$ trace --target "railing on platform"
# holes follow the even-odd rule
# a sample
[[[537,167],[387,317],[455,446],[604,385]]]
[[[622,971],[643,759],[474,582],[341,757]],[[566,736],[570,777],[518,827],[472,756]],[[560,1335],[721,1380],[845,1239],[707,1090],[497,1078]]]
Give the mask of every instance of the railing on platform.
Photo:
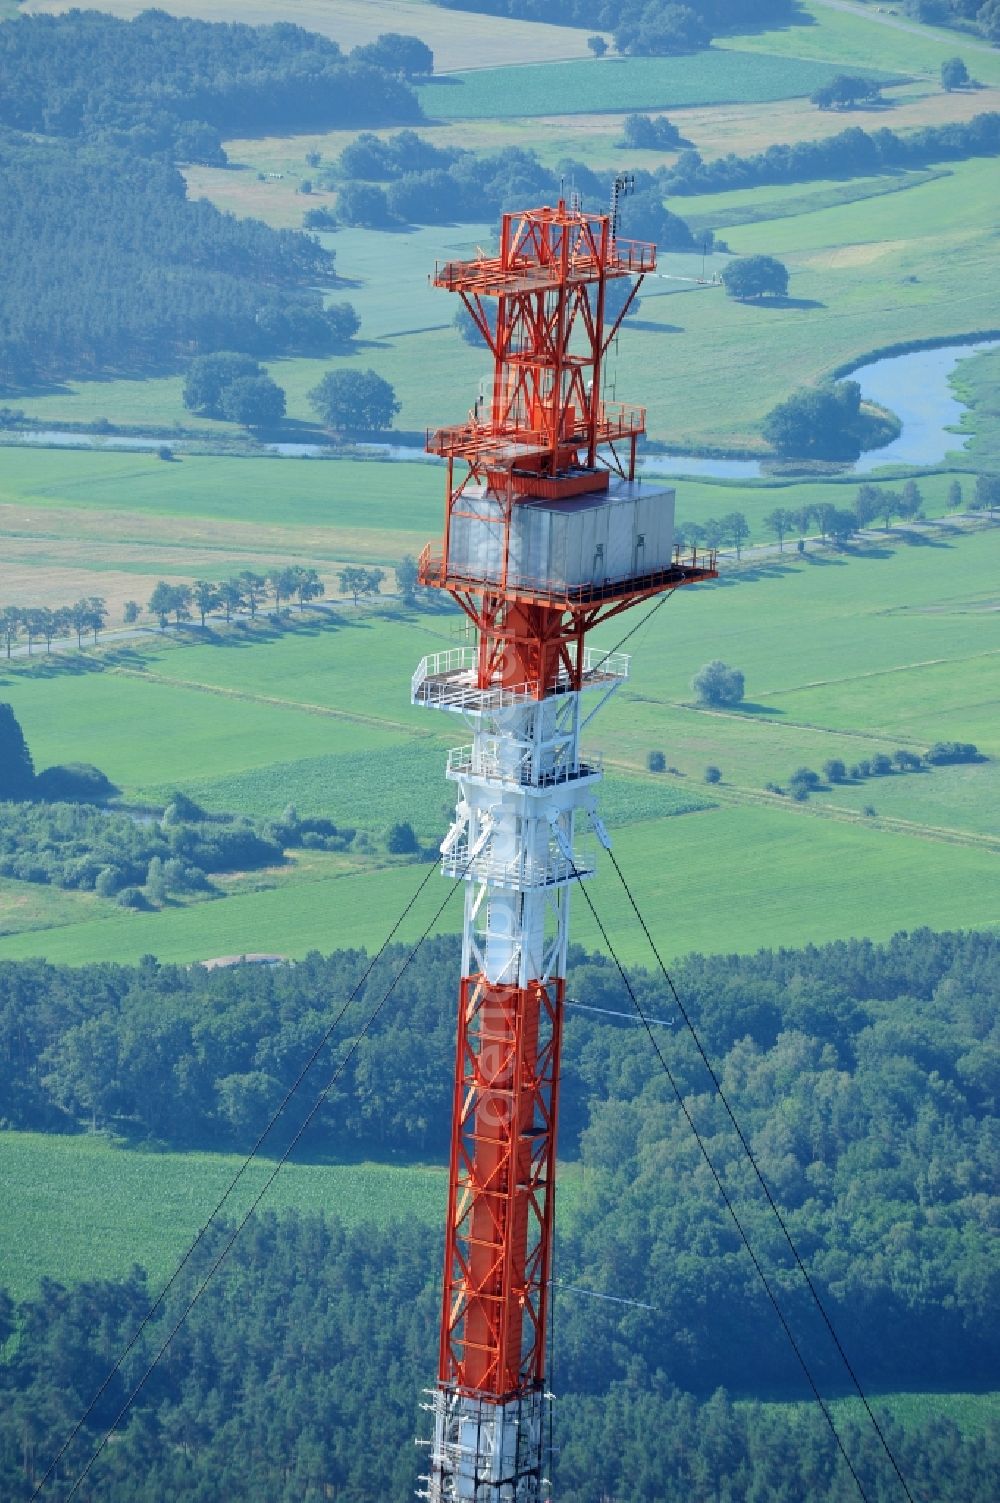
[[[504,581],[505,593],[514,596],[529,597],[540,601],[565,602],[568,607],[597,605],[633,593],[639,595],[714,577],[717,572],[717,551],[692,549],[687,553],[675,544],[671,563],[659,569],[628,577],[572,584],[535,575],[522,575],[509,570]],[[449,569],[438,544],[425,545],[418,561],[418,577],[423,584],[464,588],[478,588],[499,583],[497,565],[474,575]]]
[[[411,680],[411,701],[424,706],[480,712],[524,705],[538,701],[534,688],[526,684],[510,686],[494,684],[480,687],[477,683],[478,653],[474,646],[462,646],[431,654],[421,660]],[[595,648],[585,648],[581,685],[582,689],[604,685],[611,681],[624,681],[628,678],[630,661],[629,654],[605,651]],[[569,674],[562,668],[558,675],[546,688],[546,694],[568,693],[574,687]]]
[[[512,461],[550,450],[553,436],[541,429],[512,425],[498,427],[470,420],[465,423],[425,431],[425,451],[440,457],[457,457],[480,462],[492,459],[499,463],[506,458]],[[602,404],[594,429],[597,444],[602,445],[644,434],[646,426],[646,408],[626,403]],[[569,430],[560,434],[559,444],[582,446],[590,441],[590,422],[582,414]]]
[[[540,262],[525,256],[517,256],[505,267],[498,256],[483,256],[470,260],[436,262],[431,285],[450,291],[497,295],[503,292],[541,290],[561,285],[564,280],[560,261]],[[615,240],[605,263],[606,274],[613,277],[623,275],[642,275],[654,271],[656,266],[656,247],[653,243],[620,239]],[[590,282],[599,280],[602,268],[595,254],[575,253],[568,258],[565,281]]]
[[[506,863],[491,855],[488,849],[470,861],[468,844],[464,841],[442,856],[441,868],[444,875],[519,891],[565,885],[577,879],[592,876],[597,866],[591,855],[574,852],[572,862],[555,848],[545,861],[525,857]]]
[[[546,789],[568,783],[601,776],[603,772],[603,760],[592,756],[586,761],[580,760],[575,766],[566,762],[536,772],[530,753],[513,766],[492,754],[480,752],[477,757],[474,743],[450,749],[447,761],[447,776],[454,778],[465,776],[482,777],[517,787],[530,787]]]

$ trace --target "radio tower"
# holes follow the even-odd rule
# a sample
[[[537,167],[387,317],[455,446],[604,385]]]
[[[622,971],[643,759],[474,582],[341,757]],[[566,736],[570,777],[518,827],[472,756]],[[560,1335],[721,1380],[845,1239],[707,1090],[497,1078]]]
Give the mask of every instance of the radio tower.
[[[655,263],[655,247],[617,238],[618,181],[609,214],[585,214],[575,202],[503,215],[498,254],[437,266],[432,283],[460,295],[493,354],[493,385],[462,424],[428,434],[427,450],[448,461],[444,540],[423,550],[419,582],[449,592],[472,622],[474,643],[425,658],[413,678],[413,702],[460,716],[473,739],[448,753],[447,776],[457,784],[456,818],[442,844],[443,872],[466,885],[438,1380],[433,1396],[434,1435],[423,1496],[435,1503],[539,1503],[548,1492],[542,1475],[547,1323],[553,1233],[559,1076],[570,888],[595,870],[591,855],[578,839],[584,818],[605,845],[594,796],[602,768],[580,754],[580,732],[628,673],[628,658],[587,646],[590,629],[636,603],[715,574],[715,557],[681,559],[673,543],[674,491],[636,480],[636,445],[646,426],[644,409],[603,402],[603,361],[628,305],[610,321],[605,316],[608,282],[634,278],[629,298]],[[456,482],[456,460],[467,468]]]

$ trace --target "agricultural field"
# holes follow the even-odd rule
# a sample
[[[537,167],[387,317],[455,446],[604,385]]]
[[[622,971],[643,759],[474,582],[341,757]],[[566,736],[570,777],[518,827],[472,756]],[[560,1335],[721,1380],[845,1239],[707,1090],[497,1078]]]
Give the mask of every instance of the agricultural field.
[[[990,308],[983,296],[995,273],[995,241],[990,227],[997,167],[991,160],[970,160],[940,172],[910,174],[907,186],[891,175],[843,203],[835,185],[759,188],[756,201],[741,193],[727,214],[728,195],[687,196],[673,207],[694,222],[713,225],[735,254],[769,253],[785,262],[791,274],[791,299],[768,306],[735,302],[716,286],[698,286],[702,258],[664,255],[657,276],[646,281],[639,318],[626,328],[607,372],[619,395],[646,402],[650,435],[683,448],[711,445],[760,448],[759,425],[767,411],[793,388],[863,358],[874,345],[977,332],[989,322]],[[346,291],[362,316],[362,335],[354,352],[325,361],[289,359],[270,363],[270,372],[287,393],[289,416],[300,424],[315,421],[306,395],[328,368],[375,368],[394,385],[402,406],[397,427],[414,435],[468,412],[487,366],[482,352],[465,345],[451,325],[454,299],[426,288],[436,258],[476,245],[476,226],[394,235],[358,230],[335,234],[339,273],[352,284]],[[126,422],[186,423],[177,377],[144,382],[77,383],[61,393],[18,400],[25,413],[50,423],[107,417]],[[706,275],[718,274],[726,259],[709,256]],[[791,215],[787,198],[800,201]]]
[[[968,535],[950,528],[928,542],[901,531],[893,546],[869,545],[855,554],[781,555],[724,575],[720,585],[678,593],[632,636],[633,678],[596,720],[590,746],[610,760],[604,803],[620,859],[670,954],[891,933],[901,927],[991,924],[996,915],[988,893],[997,854],[1000,750],[993,707],[999,646],[994,633],[1000,528]],[[177,786],[213,809],[275,815],[287,804],[377,833],[406,816],[429,846],[445,829],[453,791],[442,775],[446,746],[462,739],[462,728],[408,705],[407,677],[417,655],[454,643],[449,616],[338,609],[334,626],[182,645],[177,639],[9,665],[0,678],[0,694],[14,705],[40,766],[73,758],[94,761],[134,800],[160,802]],[[58,960],[133,959],[150,952],[181,961],[264,948],[290,956],[358,941],[376,945],[418,885],[420,868],[301,852],[284,868],[231,879],[224,899],[134,915],[88,895],[49,912],[41,890],[10,882],[1,887],[6,928],[0,958],[43,953]],[[992,761],[861,780],[820,790],[805,805],[766,791],[768,781],[783,785],[796,767],[925,748],[936,739],[974,740]],[[705,711],[692,704],[690,676],[712,655],[745,671],[748,701],[738,712]],[[628,959],[643,960],[643,945],[609,872],[594,885],[595,901]],[[450,890],[435,880],[408,922],[407,935],[457,924],[457,903],[438,913]],[[576,933],[589,944],[600,938],[581,902]],[[674,771],[654,777],[645,763],[655,749]],[[719,766],[723,782],[709,788],[702,779],[706,765]],[[629,627],[601,634],[610,649]]]
[[[966,1436],[979,1436],[990,1424],[995,1424],[1000,1413],[1000,1393],[994,1391],[886,1393],[871,1394],[870,1390],[868,1396],[881,1423],[888,1418],[905,1429],[915,1428],[934,1419],[950,1420]],[[856,1396],[828,1400],[830,1410],[839,1427],[841,1421],[863,1425],[868,1422],[861,1401]],[[777,1409],[786,1414],[806,1413],[813,1405],[765,1401],[762,1407],[767,1410]]]
[[[761,103],[808,95],[835,75],[836,65],[755,53],[709,49],[691,56],[610,58],[523,69],[488,68],[453,74],[420,86],[419,97],[429,119],[471,119],[565,115],[578,113],[643,111],[744,102]],[[863,71],[888,84],[899,81],[894,75],[872,69],[869,62]]]
[[[165,1280],[243,1163],[243,1155],[206,1151],[167,1152],[130,1149],[102,1135],[67,1136],[6,1131],[0,1139],[6,1214],[0,1220],[0,1284],[16,1299],[33,1295],[42,1276],[64,1283],[86,1279],[124,1277],[136,1262],[148,1271],[151,1293]],[[310,1160],[307,1155],[285,1164],[261,1205],[264,1210],[334,1215],[347,1225],[381,1225],[403,1219],[437,1225],[443,1219],[447,1190],[445,1164],[408,1162],[401,1155],[396,1162]],[[262,1156],[251,1165],[227,1203],[224,1219],[237,1221],[257,1195],[274,1164]],[[566,1163],[559,1168],[560,1213],[572,1217],[584,1182],[578,1165]]]

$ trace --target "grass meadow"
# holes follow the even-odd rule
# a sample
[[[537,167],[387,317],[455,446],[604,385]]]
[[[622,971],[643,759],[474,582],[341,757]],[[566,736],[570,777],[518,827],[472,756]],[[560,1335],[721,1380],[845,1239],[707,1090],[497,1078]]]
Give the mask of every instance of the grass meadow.
[[[759,53],[711,48],[687,57],[618,57],[520,69],[482,68],[427,83],[417,90],[425,112],[431,119],[527,117],[587,113],[660,110],[686,106],[747,102],[762,103],[809,94],[830,80],[838,70],[834,64]],[[873,69],[869,60],[862,71],[887,82],[895,82],[894,76]]]
[[[7,1214],[0,1220],[0,1283],[17,1299],[35,1294],[40,1276],[64,1283],[85,1279],[124,1277],[136,1262],[148,1271],[152,1295],[168,1276],[243,1162],[242,1155],[204,1151],[164,1152],[126,1148],[102,1135],[66,1136],[7,1131],[0,1134],[0,1166]],[[345,1161],[299,1159],[285,1164],[260,1209],[331,1215],[350,1225],[406,1221],[440,1225],[446,1212],[447,1182],[444,1163]],[[224,1219],[234,1223],[250,1205],[274,1165],[262,1156],[249,1168],[227,1204]],[[575,1164],[559,1167],[560,1214],[572,1216],[582,1187],[582,1174]]]
[[[718,585],[679,592],[631,637],[632,678],[596,720],[588,742],[610,762],[603,804],[623,861],[668,953],[816,942],[846,934],[884,935],[915,924],[978,925],[996,921],[989,888],[996,857],[1000,748],[994,705],[999,644],[994,628],[1000,528],[945,535],[932,542],[871,546],[855,555],[784,556],[759,567],[727,572]],[[454,641],[447,615],[356,613],[348,606],[340,626],[186,645],[171,638],[115,651],[12,664],[0,674],[0,692],[20,717],[39,766],[75,758],[96,762],[132,799],[158,801],[179,786],[213,809],[274,815],[288,803],[380,835],[391,821],[409,817],[428,845],[441,837],[455,793],[443,776],[445,749],[468,737],[462,725],[408,704],[408,675],[418,656]],[[421,878],[421,868],[301,854],[281,870],[232,878],[225,898],[136,915],[89,896],[52,894],[14,882],[0,886],[0,958],[42,953],[59,960],[136,959],[146,952],[181,961],[262,948],[293,956],[350,942],[379,943]],[[785,783],[794,768],[925,747],[937,739],[974,740],[993,760],[973,766],[870,779],[820,791],[803,807],[765,792],[766,782]],[[690,677],[711,656],[720,656],[746,674],[747,704],[738,712],[708,712],[692,704]],[[627,959],[643,959],[642,944],[607,870],[594,885],[595,897]],[[458,903],[436,912],[450,889],[434,880],[406,932],[458,927]],[[581,902],[574,932],[587,944],[600,938]],[[650,751],[662,750],[672,773],[650,776],[645,763]],[[629,627],[618,622],[597,637],[610,649]],[[710,763],[723,771],[717,788],[703,783]]]

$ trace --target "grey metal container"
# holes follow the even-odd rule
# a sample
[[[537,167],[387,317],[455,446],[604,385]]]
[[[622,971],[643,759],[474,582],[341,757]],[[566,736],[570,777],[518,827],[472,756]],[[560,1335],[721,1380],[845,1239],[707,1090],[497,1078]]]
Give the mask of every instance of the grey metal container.
[[[675,490],[663,486],[613,480],[608,491],[592,492],[561,500],[534,498],[519,501],[512,509],[508,585],[549,591],[618,582],[667,569],[672,559]],[[449,573],[471,579],[499,583],[503,573],[504,530],[501,505],[494,496],[480,489],[465,492],[458,509],[467,516],[452,516],[449,548]]]

